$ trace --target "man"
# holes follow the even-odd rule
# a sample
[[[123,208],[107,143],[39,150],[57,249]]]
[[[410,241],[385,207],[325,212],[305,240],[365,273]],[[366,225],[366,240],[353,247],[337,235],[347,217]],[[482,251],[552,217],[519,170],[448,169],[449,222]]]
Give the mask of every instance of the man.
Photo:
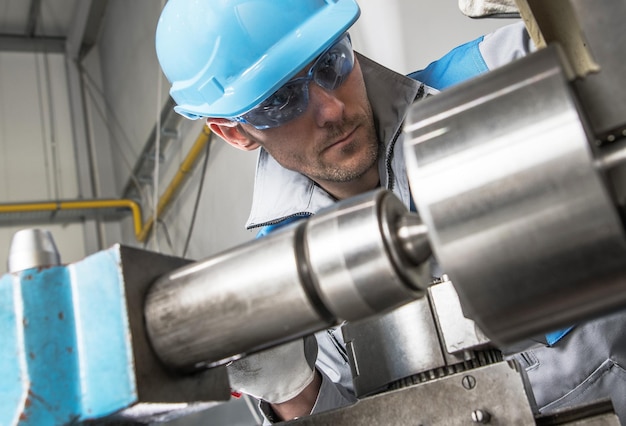
[[[510,26],[459,47],[425,69],[406,78],[352,51],[348,30],[359,17],[359,8],[354,0],[298,0],[212,1],[170,0],[164,9],[157,30],[157,53],[164,72],[172,84],[171,95],[177,103],[176,111],[192,119],[205,118],[211,130],[232,146],[247,151],[260,149],[251,214],[247,227],[261,229],[261,235],[294,220],[310,216],[332,203],[380,187],[391,189],[409,208],[411,199],[404,162],[402,124],[412,103],[458,82],[513,60],[529,52],[530,40],[522,24]],[[350,373],[340,328],[317,333],[316,339],[303,339],[247,357],[228,367],[233,388],[259,398],[266,418],[273,421],[311,414],[354,403]]]

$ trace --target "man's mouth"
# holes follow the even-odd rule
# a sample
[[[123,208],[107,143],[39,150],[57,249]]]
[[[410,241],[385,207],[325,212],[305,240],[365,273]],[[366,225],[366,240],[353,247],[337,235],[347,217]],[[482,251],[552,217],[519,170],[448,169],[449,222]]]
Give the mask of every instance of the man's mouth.
[[[351,129],[347,132],[342,134],[338,137],[333,139],[333,141],[326,146],[323,150],[324,151],[331,148],[335,147],[351,140],[353,135],[356,131],[356,127]]]

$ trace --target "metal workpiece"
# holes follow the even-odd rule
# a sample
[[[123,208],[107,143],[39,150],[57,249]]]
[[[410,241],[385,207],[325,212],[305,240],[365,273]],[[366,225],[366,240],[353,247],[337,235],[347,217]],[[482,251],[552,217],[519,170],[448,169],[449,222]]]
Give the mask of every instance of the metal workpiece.
[[[317,300],[310,298],[310,286],[306,281],[305,260],[301,259],[297,249],[301,244],[303,222],[275,232],[260,240],[255,240],[163,276],[155,282],[148,295],[145,306],[146,323],[153,347],[165,364],[175,368],[192,369],[227,361],[233,357],[262,349],[293,336],[312,333],[333,323],[334,319]]]
[[[432,281],[426,261],[431,253],[426,233],[418,216],[409,212],[396,196],[385,190],[379,190],[346,200],[327,209],[308,220],[305,231],[305,247],[313,283],[327,309],[336,317],[343,320],[353,321],[388,311],[421,295]]]
[[[36,267],[46,267],[60,265],[61,258],[51,233],[47,230],[32,228],[34,229],[25,229],[18,231],[13,235],[9,249],[7,264],[8,272],[13,273]]]
[[[361,397],[386,390],[389,384],[411,376],[445,366],[446,362],[428,298],[421,298],[383,315],[344,324],[342,328],[343,337],[346,345],[352,372],[352,380],[356,396]]]
[[[224,363],[231,359],[318,331],[342,320],[356,320],[391,310],[420,296],[428,282],[425,261],[431,251],[421,242],[409,244],[407,238],[422,240],[426,237],[413,231],[404,231],[400,237],[397,230],[416,227],[415,220],[402,219],[411,214],[391,192],[379,190],[340,202],[308,219],[297,222],[263,237],[165,275],[155,282],[146,299],[145,315],[152,346],[166,365],[176,369],[191,370]]]
[[[549,46],[524,58],[414,105],[405,124],[408,175],[417,209],[428,230],[433,250],[445,273],[449,275],[458,293],[465,315],[475,321],[486,335],[498,345],[511,343],[626,306],[626,245],[622,224],[590,145],[593,140],[584,115],[563,71],[557,47]]]
[[[464,317],[458,297],[451,282],[445,276],[433,282],[428,289],[427,297],[409,303],[388,313],[358,321],[345,323],[342,328],[343,336],[346,345],[351,367],[355,394],[360,397],[391,389],[395,389],[502,361],[502,353],[493,349],[489,339],[479,330],[474,321]]]
[[[395,232],[392,236],[399,247],[399,252],[404,254],[405,262],[409,265],[414,267],[423,265],[424,260],[428,258],[432,253],[428,236],[428,230],[417,214],[404,214],[396,222]],[[424,284],[428,281],[425,277],[416,279],[416,283],[423,289],[425,288]]]
[[[442,345],[448,354],[461,354],[466,351],[471,351],[490,346],[491,342],[474,321],[469,319],[464,316],[458,296],[451,281],[445,274],[440,283],[432,285],[428,290],[435,321],[438,329]]]

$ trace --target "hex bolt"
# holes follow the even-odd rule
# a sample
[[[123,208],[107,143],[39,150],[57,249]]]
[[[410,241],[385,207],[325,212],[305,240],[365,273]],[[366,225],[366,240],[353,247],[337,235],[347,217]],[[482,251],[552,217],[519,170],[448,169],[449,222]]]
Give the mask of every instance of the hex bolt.
[[[473,376],[469,375],[465,375],[462,379],[462,384],[464,388],[468,390],[473,389],[476,385],[476,380]]]
[[[491,417],[490,413],[486,411],[481,409],[477,409],[477,410],[472,411],[471,417],[473,422],[476,423],[482,424],[486,424],[490,423]]]

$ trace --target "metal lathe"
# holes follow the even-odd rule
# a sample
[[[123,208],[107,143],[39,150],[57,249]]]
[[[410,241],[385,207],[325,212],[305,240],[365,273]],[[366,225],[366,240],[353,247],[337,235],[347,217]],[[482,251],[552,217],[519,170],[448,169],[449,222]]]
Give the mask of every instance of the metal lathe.
[[[417,213],[410,212],[390,192],[379,190],[340,203],[306,220],[197,263],[119,245],[68,265],[60,265],[52,236],[36,229],[16,234],[9,262],[11,272],[0,278],[0,322],[3,332],[0,353],[0,425],[29,425],[131,422],[152,422],[205,409],[231,397],[224,363],[343,322],[358,401],[352,406],[291,421],[295,424],[320,425],[492,424],[497,425],[574,424],[619,425],[610,400],[582,406],[550,416],[538,415],[522,369],[504,359],[500,349],[558,328],[626,309],[626,241],[624,221],[626,155],[626,37],[620,29],[626,16],[626,4],[621,0],[553,0],[516,2],[538,49],[526,57],[420,102],[405,121],[405,157]],[[428,272],[433,254],[445,274],[433,282]]]

